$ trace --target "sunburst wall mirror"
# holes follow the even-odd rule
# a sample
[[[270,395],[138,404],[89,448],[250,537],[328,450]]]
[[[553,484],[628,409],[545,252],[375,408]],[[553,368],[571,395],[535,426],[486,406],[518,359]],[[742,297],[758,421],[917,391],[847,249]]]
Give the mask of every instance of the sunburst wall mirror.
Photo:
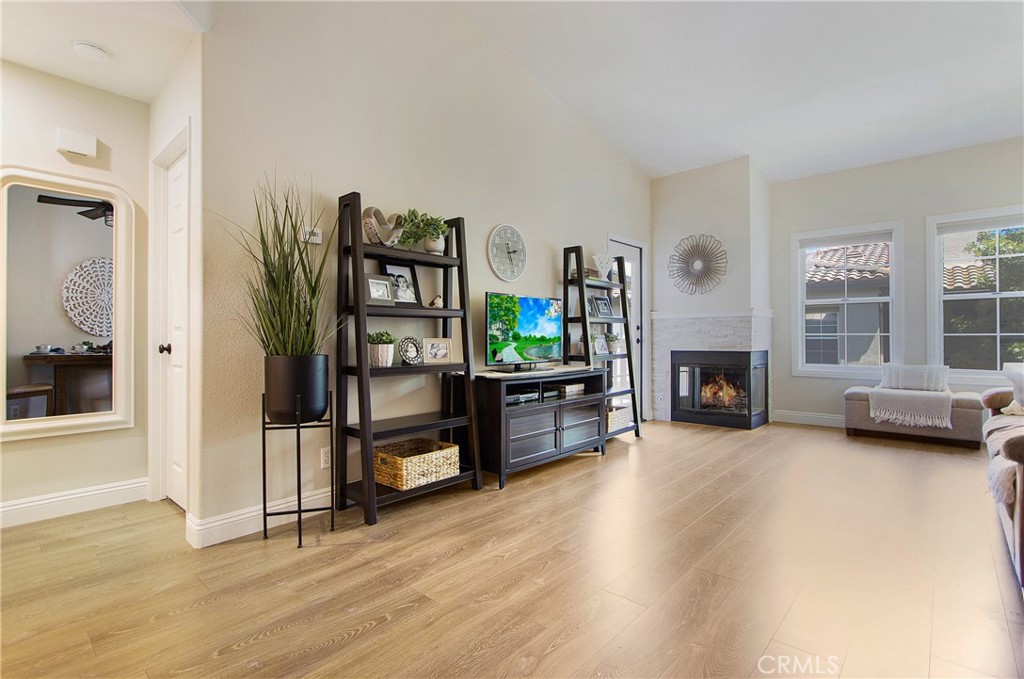
[[[674,248],[675,252],[669,259],[668,272],[678,290],[687,294],[704,294],[714,288],[722,281],[727,269],[727,254],[721,242],[715,237],[703,234],[684,237]]]

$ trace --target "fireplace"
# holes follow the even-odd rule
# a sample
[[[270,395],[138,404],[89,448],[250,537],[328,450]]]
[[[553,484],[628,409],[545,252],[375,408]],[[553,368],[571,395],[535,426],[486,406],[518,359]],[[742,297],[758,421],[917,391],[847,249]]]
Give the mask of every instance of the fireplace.
[[[672,407],[671,420],[676,421],[748,429],[753,429],[768,422],[768,407],[767,351],[744,352],[738,351],[672,351]]]

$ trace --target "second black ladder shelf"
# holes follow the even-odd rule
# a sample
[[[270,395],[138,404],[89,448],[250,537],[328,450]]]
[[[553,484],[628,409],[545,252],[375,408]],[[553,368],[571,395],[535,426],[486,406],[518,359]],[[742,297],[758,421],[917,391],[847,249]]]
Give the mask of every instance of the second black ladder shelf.
[[[630,314],[630,296],[632,292],[623,256],[613,257],[613,280],[587,277],[582,246],[571,246],[563,249],[563,364],[583,363],[589,366],[599,363],[611,364],[606,379],[607,439],[632,431],[637,438],[641,437],[639,404],[633,355],[634,344]],[[622,347],[611,347],[604,335],[621,326],[619,337]],[[576,351],[571,339],[579,336],[581,345]],[[596,297],[601,308],[591,309],[591,300]],[[570,315],[573,296],[576,302],[576,315]],[[629,404],[624,408],[618,404],[627,399]],[[621,414],[630,416],[620,420]]]
[[[363,240],[361,194],[353,192],[339,198],[338,317],[341,324],[336,339],[338,415],[343,425],[336,427],[339,462],[336,466],[338,509],[360,504],[367,524],[376,524],[378,507],[470,480],[474,489],[483,488],[473,390],[472,344],[464,221],[461,217],[445,220],[450,229],[443,254],[438,255],[365,244]],[[432,431],[460,444],[459,474],[404,491],[375,483],[373,443]],[[368,317],[417,318],[431,323],[431,329],[440,324],[440,337],[451,338],[456,346],[461,346],[463,362],[455,363],[370,367],[367,341]],[[411,267],[422,267],[442,271],[442,308],[368,305],[364,284],[367,260],[383,260]],[[378,378],[406,377],[415,375],[437,375],[440,380],[441,401],[436,410],[402,417],[374,419],[372,382]],[[349,483],[346,464],[347,438],[359,438],[362,480]],[[358,423],[348,423],[349,380],[355,380],[358,404]],[[465,398],[456,399],[452,380],[461,380]],[[355,361],[352,365],[349,337],[354,332]],[[454,336],[454,320],[460,320],[458,336]],[[425,336],[435,336],[433,330]]]

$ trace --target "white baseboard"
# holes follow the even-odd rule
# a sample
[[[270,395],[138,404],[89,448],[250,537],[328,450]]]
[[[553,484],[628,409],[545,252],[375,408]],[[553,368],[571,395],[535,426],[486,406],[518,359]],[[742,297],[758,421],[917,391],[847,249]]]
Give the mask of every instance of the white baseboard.
[[[186,516],[186,540],[193,547],[202,548],[254,533],[262,532],[263,524],[263,508],[262,504],[204,519],[200,519],[188,512]],[[307,492],[302,495],[303,507],[330,505],[330,488],[326,488]],[[280,511],[295,508],[294,496],[268,503],[268,511]],[[275,526],[295,522],[295,515],[269,517],[268,526]]]
[[[775,422],[807,425],[838,428],[845,428],[845,419],[843,415],[803,412],[799,411],[777,410],[771,411],[771,421]]]
[[[9,527],[127,503],[147,499],[148,479],[144,477],[136,479],[53,493],[0,503],[0,526]]]

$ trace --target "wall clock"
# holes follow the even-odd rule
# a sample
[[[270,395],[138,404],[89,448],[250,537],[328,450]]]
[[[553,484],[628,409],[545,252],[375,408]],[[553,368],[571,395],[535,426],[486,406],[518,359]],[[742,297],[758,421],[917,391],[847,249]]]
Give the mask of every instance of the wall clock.
[[[492,231],[488,240],[488,261],[495,275],[506,281],[514,281],[521,277],[525,270],[527,259],[527,252],[524,239],[518,230],[514,226],[507,224],[501,224]]]

